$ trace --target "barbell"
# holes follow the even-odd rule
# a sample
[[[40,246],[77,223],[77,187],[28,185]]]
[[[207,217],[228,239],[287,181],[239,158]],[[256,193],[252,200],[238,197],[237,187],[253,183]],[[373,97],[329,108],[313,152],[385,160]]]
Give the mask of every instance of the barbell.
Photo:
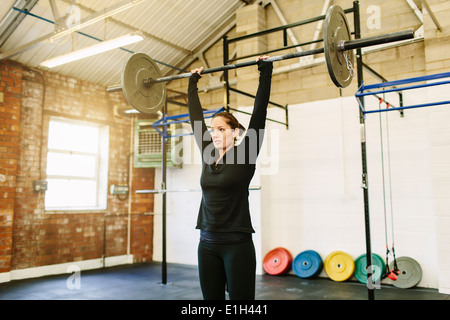
[[[138,194],[162,194],[169,193],[188,192],[199,192],[203,190],[196,188],[191,189],[187,188],[189,189],[150,189],[136,190],[137,195]],[[261,186],[251,186],[247,189],[250,191],[261,190]]]
[[[414,30],[401,31],[363,39],[350,39],[351,34],[344,10],[335,4],[329,8],[325,17],[323,37],[324,47],[271,57],[266,60],[273,62],[324,53],[328,72],[333,83],[340,88],[344,88],[351,84],[353,75],[353,49],[410,39],[414,38]],[[122,91],[128,103],[139,112],[146,114],[152,114],[158,112],[164,106],[166,99],[166,88],[164,82],[191,77],[191,72],[163,77],[156,63],[147,55],[143,53],[134,53],[123,67],[121,78],[121,85],[112,86],[107,88],[108,92]],[[203,70],[201,74],[205,74],[257,65],[257,60],[243,62],[216,67]]]

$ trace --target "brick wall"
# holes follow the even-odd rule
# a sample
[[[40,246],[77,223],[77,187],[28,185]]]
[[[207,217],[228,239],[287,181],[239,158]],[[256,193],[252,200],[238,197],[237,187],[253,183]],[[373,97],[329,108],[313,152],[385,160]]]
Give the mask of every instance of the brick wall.
[[[94,84],[48,72],[33,70],[10,61],[0,63],[1,76],[0,81],[0,264],[0,272],[61,263],[122,255],[129,253],[134,255],[134,262],[152,261],[153,216],[145,214],[153,211],[153,195],[136,195],[135,189],[153,189],[154,169],[130,169],[131,154],[130,143],[133,130],[134,120],[117,114],[113,111],[119,107],[126,107],[122,94],[107,94],[105,88]],[[47,134],[50,115],[107,124],[110,128],[110,144],[108,186],[115,184],[128,184],[130,173],[133,177],[131,199],[120,199],[112,195],[108,195],[107,210],[91,212],[46,212],[44,206],[44,193],[34,192],[32,188],[33,180],[45,179]]]
[[[19,125],[21,108],[22,71],[21,66],[11,62],[7,62],[0,65],[0,164],[0,272],[9,271],[11,267],[12,239],[14,212],[16,190],[15,189],[18,166],[19,142]]]
[[[153,252],[153,215],[148,215],[146,214],[153,211],[154,201],[154,194],[142,194],[136,195],[136,190],[150,189],[154,188],[155,169],[145,168],[135,168],[133,171],[133,183],[131,193],[135,195],[135,196],[132,202],[131,213],[135,213],[131,215],[132,228],[131,237],[131,252],[133,253],[135,262],[143,262],[152,260]],[[152,206],[148,206],[150,202]]]

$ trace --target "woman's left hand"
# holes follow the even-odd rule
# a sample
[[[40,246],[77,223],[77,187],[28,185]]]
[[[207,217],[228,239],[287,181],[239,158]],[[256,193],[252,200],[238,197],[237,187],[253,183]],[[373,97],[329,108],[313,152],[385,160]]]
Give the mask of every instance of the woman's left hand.
[[[203,71],[203,68],[204,70],[203,66],[202,67],[191,70],[191,72],[192,74],[197,73],[200,75],[201,78],[202,76],[201,72]]]
[[[256,59],[256,61],[262,60],[266,60],[266,59],[270,58],[270,56],[264,55],[262,56],[258,56]]]

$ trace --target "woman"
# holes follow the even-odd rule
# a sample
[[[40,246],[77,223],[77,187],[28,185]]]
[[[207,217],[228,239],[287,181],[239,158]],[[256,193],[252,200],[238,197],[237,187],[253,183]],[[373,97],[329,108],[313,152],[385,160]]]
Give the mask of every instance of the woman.
[[[248,188],[255,171],[255,164],[262,142],[271,85],[272,62],[266,61],[267,55],[257,58],[258,71],[260,71],[259,84],[254,104],[254,108],[247,133],[239,145],[235,144],[236,139],[245,131],[233,115],[227,112],[216,114],[212,120],[209,132],[204,121],[203,112],[198,95],[197,83],[201,76],[202,68],[193,70],[189,80],[188,95],[188,104],[191,124],[196,141],[202,153],[202,172],[200,182],[202,190],[202,198],[196,228],[200,230],[200,240],[198,248],[198,262],[200,283],[204,299],[225,300],[225,288],[227,287],[230,299],[251,300],[255,298],[255,281],[256,259],[252,236],[253,230],[249,211]]]

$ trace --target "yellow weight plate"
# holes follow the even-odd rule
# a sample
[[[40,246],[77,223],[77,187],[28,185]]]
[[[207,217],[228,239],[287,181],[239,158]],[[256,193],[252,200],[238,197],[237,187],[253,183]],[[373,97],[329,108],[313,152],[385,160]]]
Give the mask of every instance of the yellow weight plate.
[[[353,274],[355,269],[355,265],[354,261],[349,254],[341,251],[335,251],[330,253],[325,260],[324,265],[324,269],[328,276],[334,281],[344,281],[350,278]]]

